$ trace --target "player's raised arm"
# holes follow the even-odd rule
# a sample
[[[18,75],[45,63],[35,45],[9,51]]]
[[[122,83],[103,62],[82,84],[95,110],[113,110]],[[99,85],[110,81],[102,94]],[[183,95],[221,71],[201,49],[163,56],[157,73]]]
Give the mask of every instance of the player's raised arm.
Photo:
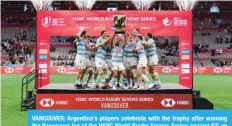
[[[97,42],[96,47],[103,46],[107,43],[113,39],[115,34],[114,34],[105,40],[102,41],[104,42],[99,42],[102,40],[98,39]]]
[[[82,31],[79,31],[76,36],[76,39],[73,41],[76,45],[80,39],[80,34],[81,36]]]
[[[145,36],[145,37],[147,40],[148,41],[144,40],[146,41],[142,41],[142,44],[145,46],[151,46],[154,42],[154,40],[152,38],[152,34],[151,33],[147,33]]]
[[[123,48],[126,46],[129,40],[129,34],[127,32],[124,36]]]
[[[96,45],[90,46],[92,45],[88,45],[87,48],[87,50],[92,51],[94,51],[96,49]]]

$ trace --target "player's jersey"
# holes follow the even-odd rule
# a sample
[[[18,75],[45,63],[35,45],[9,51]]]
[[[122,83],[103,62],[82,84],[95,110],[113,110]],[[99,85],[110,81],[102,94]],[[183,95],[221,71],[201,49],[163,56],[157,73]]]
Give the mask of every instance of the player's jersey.
[[[124,53],[122,46],[114,46],[114,48],[112,50],[112,64],[123,63],[123,51]]]
[[[112,58],[111,49],[108,45],[107,48],[106,46],[107,52],[105,58],[107,59],[111,59]]]
[[[155,41],[154,40],[150,38],[147,42],[152,43],[152,45],[148,46],[145,47],[145,49],[147,57],[153,56],[156,55],[156,48]]]
[[[91,55],[91,51],[87,50],[86,53],[86,58],[90,59],[88,58],[92,57],[89,55]],[[89,46],[93,46],[94,44],[90,42],[89,45]]]
[[[124,51],[124,57],[132,58],[136,58],[137,54],[133,49],[134,46],[136,46],[136,42],[130,42],[125,46]]]
[[[85,40],[81,39],[79,41],[75,41],[77,46],[77,54],[81,56],[86,56],[87,51],[87,47],[85,46],[87,46]]]
[[[106,46],[100,46],[102,47],[97,47],[97,49],[96,56],[94,57],[99,58],[105,60],[106,54],[107,54],[107,50]],[[97,39],[97,43],[102,43],[103,41],[103,39],[101,37]]]
[[[91,59],[95,59],[96,51],[97,50],[93,50],[89,51],[90,60]],[[91,42],[91,46],[96,44],[92,43]]]
[[[136,47],[138,54],[138,55],[140,59],[142,58],[146,58],[146,55],[144,46],[142,44],[140,40],[138,43],[137,41]]]

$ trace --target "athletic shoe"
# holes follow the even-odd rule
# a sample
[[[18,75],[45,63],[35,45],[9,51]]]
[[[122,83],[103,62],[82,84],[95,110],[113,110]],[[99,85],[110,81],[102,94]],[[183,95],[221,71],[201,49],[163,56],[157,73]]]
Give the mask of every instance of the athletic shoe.
[[[95,89],[99,89],[100,88],[97,84],[95,87]]]
[[[114,84],[112,87],[113,90],[116,90],[116,86]]]
[[[156,84],[154,86],[149,89],[159,89],[161,86],[162,85]]]
[[[76,85],[76,88],[79,89],[84,89],[86,88],[81,85]]]
[[[104,86],[103,85],[102,89],[110,89],[111,88],[108,84]]]
[[[90,88],[88,84],[85,84],[84,87],[86,88]]]
[[[136,89],[138,90],[144,90],[145,89],[144,86],[138,86],[140,87]]]
[[[138,85],[135,85],[131,88],[133,89],[137,89],[141,86]]]
[[[151,89],[157,84],[153,83],[155,84],[150,84],[149,87],[149,89]]]
[[[123,89],[126,90],[130,87],[127,86],[123,86]]]

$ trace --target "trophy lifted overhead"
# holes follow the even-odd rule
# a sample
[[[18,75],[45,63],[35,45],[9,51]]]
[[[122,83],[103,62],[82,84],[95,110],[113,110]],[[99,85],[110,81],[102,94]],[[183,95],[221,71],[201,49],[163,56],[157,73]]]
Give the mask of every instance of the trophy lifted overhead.
[[[126,22],[126,15],[122,14],[117,14],[113,15],[114,22],[115,34],[125,34],[125,30],[124,30]]]

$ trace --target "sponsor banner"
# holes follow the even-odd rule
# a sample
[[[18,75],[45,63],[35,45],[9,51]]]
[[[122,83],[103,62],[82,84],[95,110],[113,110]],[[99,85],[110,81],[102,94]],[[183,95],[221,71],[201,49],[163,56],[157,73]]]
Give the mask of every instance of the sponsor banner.
[[[207,67],[193,67],[193,73],[198,74],[232,74],[232,67],[209,67],[205,66]],[[47,65],[45,64],[39,64],[39,66],[42,70],[42,73],[47,73],[48,68],[50,70],[50,74],[76,74],[78,69],[75,67],[47,67]],[[30,72],[34,70],[34,68],[32,67],[1,67],[1,74],[27,74]],[[157,72],[163,74],[178,74],[179,70],[179,67],[170,67],[166,66],[164,67],[160,66],[156,68],[156,70]],[[190,72],[189,64],[182,64],[181,67],[181,73],[185,74]]]
[[[37,94],[36,103],[36,109],[191,109],[193,108],[192,103],[192,94],[138,94],[86,94]]]
[[[37,14],[37,48],[38,52],[36,56],[36,63],[39,64],[42,62],[49,64],[50,56],[50,52],[48,51],[46,55],[46,50],[50,49],[50,36],[74,36],[81,30],[86,30],[90,36],[98,36],[102,30],[106,30],[110,34],[112,34],[114,29],[113,15],[118,14],[124,14],[126,17],[126,25],[125,29],[128,33],[132,33],[134,28],[138,28],[142,35],[149,32],[156,36],[178,36],[180,43],[179,48],[181,51],[179,51],[179,63],[182,64],[182,61],[190,63],[190,68],[184,71],[183,73],[179,72],[179,76],[186,78],[183,80],[179,77],[179,83],[184,86],[192,88],[192,79],[191,81],[192,73],[192,58],[191,54],[192,44],[192,11],[162,11],[158,12],[150,11],[67,11],[39,11]],[[73,69],[59,68],[58,70],[54,70],[54,72],[62,74],[70,74],[75,73]],[[48,78],[42,80],[41,86],[49,84],[49,74],[51,74],[50,69],[47,69],[48,72],[44,71],[42,76]],[[163,69],[164,73],[172,73],[177,72],[175,68],[174,70],[167,68]],[[37,64],[36,69],[40,68]],[[160,71],[157,72],[162,72],[162,67]],[[181,54],[182,50],[183,54]]]

